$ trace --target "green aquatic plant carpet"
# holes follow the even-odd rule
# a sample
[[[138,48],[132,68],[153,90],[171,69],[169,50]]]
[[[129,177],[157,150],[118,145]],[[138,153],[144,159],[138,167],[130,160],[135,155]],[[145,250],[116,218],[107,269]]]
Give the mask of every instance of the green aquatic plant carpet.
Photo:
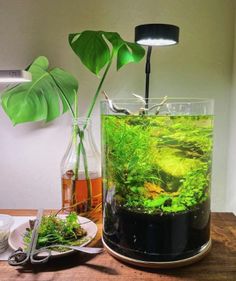
[[[134,116],[102,115],[102,131],[104,156],[103,163],[103,179],[106,190],[114,190],[114,199],[118,205],[132,210],[149,213],[160,213],[182,212],[196,207],[209,198],[211,170],[212,136],[213,130],[213,116]]]

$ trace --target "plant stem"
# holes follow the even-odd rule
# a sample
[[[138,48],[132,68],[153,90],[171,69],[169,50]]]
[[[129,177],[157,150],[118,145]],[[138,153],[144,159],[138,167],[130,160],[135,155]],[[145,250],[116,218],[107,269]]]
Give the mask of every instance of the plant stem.
[[[66,103],[72,115],[73,119],[73,145],[78,147],[77,148],[76,159],[73,172],[74,172],[74,176],[72,182],[72,188],[71,201],[73,206],[76,202],[76,180],[78,179],[79,173],[80,152],[82,151],[83,159],[84,163],[85,175],[87,183],[88,193],[88,210],[90,210],[92,206],[92,187],[90,177],[89,179],[88,164],[86,152],[84,148],[83,142],[84,134],[84,130],[87,126],[88,118],[90,117],[98,95],[105,78],[111,64],[111,60],[106,69],[99,85],[88,112],[86,122],[84,126],[82,132],[80,129],[77,123],[78,119],[78,96],[75,92],[74,111],[73,110],[67,98],[63,92],[60,86],[57,82],[51,74],[51,76],[53,80],[54,80],[60,91],[64,100]],[[77,142],[78,135],[79,133],[80,140],[79,144],[77,146]]]
[[[102,86],[109,70],[112,63],[112,59],[114,55],[114,52],[112,52],[110,60],[104,72],[101,80],[99,84],[95,94],[86,116],[86,120],[84,125],[83,127],[83,131],[85,130],[88,124],[88,121],[91,116],[92,112],[96,102],[98,96],[100,92]],[[83,143],[82,138],[80,142],[81,144],[81,148],[83,156],[84,165],[86,181],[87,181],[88,199],[88,210],[90,210],[92,206],[92,189],[91,180],[89,176],[88,167],[87,157],[85,149]]]
[[[77,125],[78,117],[78,96],[79,95],[75,94],[74,107],[73,126],[73,144],[76,150],[76,158],[73,171],[74,173],[73,179],[72,182],[72,188],[71,201],[73,206],[76,202],[76,181],[78,178],[79,165],[80,155],[80,146],[77,147],[77,144],[78,134],[80,130],[78,124]]]
[[[87,119],[85,124],[83,128],[84,130],[87,126],[88,119],[90,118],[90,117],[96,102],[98,96],[100,92],[100,91],[105,79],[108,72],[112,63],[112,59],[114,55],[114,54],[112,51],[111,57],[109,63],[108,63],[101,80],[99,84],[95,94],[93,98],[92,102],[87,113],[86,117]]]
[[[77,137],[79,129],[77,122],[78,120],[78,95],[75,95],[74,104],[74,109],[73,124],[73,143],[76,147],[77,143]]]
[[[93,99],[86,116],[86,120],[82,130],[81,131],[77,124],[73,123],[73,142],[76,147],[78,134],[79,134],[80,140],[80,141],[77,148],[76,159],[74,169],[74,178],[72,182],[72,205],[77,202],[76,201],[76,181],[78,178],[79,164],[80,156],[80,152],[82,152],[83,157],[85,177],[87,182],[88,196],[88,210],[91,210],[92,204],[92,189],[91,180],[89,176],[88,165],[87,157],[85,149],[83,144],[84,132],[88,124],[88,121],[91,116],[94,107],[102,86],[109,70],[112,63],[112,60],[114,53],[112,52],[110,60],[104,72]],[[51,74],[52,78],[55,82],[59,89],[62,94],[62,96],[68,107],[71,113],[74,120],[74,121],[78,119],[78,97],[79,96],[75,95],[75,105],[74,112],[68,100],[64,94],[60,86]]]
[[[79,130],[78,124],[76,123],[78,118],[78,95],[75,91],[74,110],[74,112],[67,98],[59,84],[57,82],[55,78],[49,72],[49,74],[57,86],[61,93],[61,95],[67,105],[70,112],[72,116],[73,120],[73,133],[72,131],[73,137],[73,144],[76,148],[77,142],[77,137]],[[71,198],[72,206],[75,205],[76,201],[76,180],[78,179],[79,161],[80,156],[80,152],[78,151],[76,154],[76,158],[75,165],[73,171],[74,173],[71,184]]]
[[[91,180],[89,176],[88,165],[87,157],[86,153],[82,140],[81,141],[81,149],[83,157],[84,163],[85,177],[87,182],[88,196],[88,211],[91,210],[92,204],[92,187]],[[83,137],[85,135],[82,135],[82,139]]]
[[[77,120],[79,114],[78,103],[78,95],[79,94],[75,93],[74,106],[74,116]]]

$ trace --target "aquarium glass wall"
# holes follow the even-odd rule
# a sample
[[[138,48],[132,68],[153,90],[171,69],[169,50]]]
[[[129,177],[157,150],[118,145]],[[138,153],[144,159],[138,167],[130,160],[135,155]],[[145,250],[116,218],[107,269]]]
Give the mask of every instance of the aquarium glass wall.
[[[105,100],[101,105],[102,117],[102,150],[103,172],[103,240],[106,246],[121,255],[135,260],[160,262],[180,260],[188,258],[198,254],[210,243],[210,198],[213,134],[213,102],[209,100],[194,99],[190,100],[179,99],[175,100],[168,99],[163,105],[159,105],[162,101],[157,99],[149,100],[148,110],[141,102],[134,100],[114,100],[115,108],[127,109],[126,114],[115,112]]]

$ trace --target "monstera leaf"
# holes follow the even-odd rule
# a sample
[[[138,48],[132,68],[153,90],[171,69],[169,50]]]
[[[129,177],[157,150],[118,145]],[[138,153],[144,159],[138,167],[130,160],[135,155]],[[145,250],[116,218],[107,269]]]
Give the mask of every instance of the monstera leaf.
[[[1,99],[3,109],[12,121],[14,125],[17,124],[26,122],[43,121],[48,122],[53,120],[69,109],[73,104],[78,88],[78,82],[72,75],[59,68],[56,68],[49,70],[49,63],[46,57],[40,56],[31,64],[27,70],[32,74],[32,81],[28,83],[20,84],[4,92]]]
[[[135,43],[128,42],[123,40],[118,33],[114,32],[94,31],[84,31],[80,33],[69,34],[69,43],[71,47],[76,54],[80,59],[83,64],[92,72],[97,75],[98,75],[102,68],[110,62],[113,56],[117,56],[117,71],[123,66],[131,62],[139,62],[143,57],[145,53],[144,48],[139,45]]]

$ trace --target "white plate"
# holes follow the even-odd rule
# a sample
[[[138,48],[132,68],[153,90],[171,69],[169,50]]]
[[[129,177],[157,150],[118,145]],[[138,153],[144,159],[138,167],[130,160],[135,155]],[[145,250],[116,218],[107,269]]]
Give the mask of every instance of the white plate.
[[[27,228],[29,227],[29,222],[27,222],[20,225],[11,231],[8,241],[10,246],[13,250],[17,250],[20,246],[22,249],[25,245],[23,241],[23,238]],[[87,231],[87,235],[82,238],[84,239],[85,237],[87,241],[80,245],[84,246],[88,244],[95,237],[97,232],[97,228],[96,224],[87,218],[79,216],[78,215],[78,220],[82,227]],[[64,252],[60,252],[52,251],[52,256],[57,257],[67,255],[74,252],[74,250],[69,250]],[[64,216],[60,216],[60,218],[66,217]]]

